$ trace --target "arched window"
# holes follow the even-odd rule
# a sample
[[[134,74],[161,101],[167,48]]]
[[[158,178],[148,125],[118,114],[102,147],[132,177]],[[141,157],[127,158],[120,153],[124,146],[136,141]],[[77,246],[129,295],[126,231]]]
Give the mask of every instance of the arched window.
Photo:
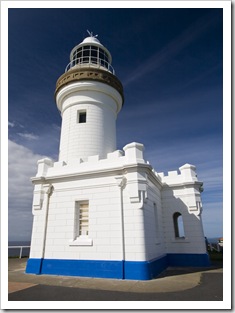
[[[175,235],[176,238],[183,238],[185,237],[183,221],[182,215],[178,212],[176,212],[175,214],[174,212],[173,219]]]

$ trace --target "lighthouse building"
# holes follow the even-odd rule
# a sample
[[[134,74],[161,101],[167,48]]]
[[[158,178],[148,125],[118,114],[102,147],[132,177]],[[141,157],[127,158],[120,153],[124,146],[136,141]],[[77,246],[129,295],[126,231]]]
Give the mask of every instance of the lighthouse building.
[[[166,176],[162,173],[157,173],[145,158],[143,144],[135,142],[129,143],[121,151],[116,148],[116,120],[124,102],[123,88],[111,65],[112,58],[110,53],[92,33],[71,51],[70,62],[65,71],[58,79],[55,92],[56,103],[62,118],[59,159],[55,162],[48,158],[39,160],[36,176],[32,178],[34,193],[32,209],[33,223],[30,257],[27,264],[26,273],[145,280],[155,277],[168,266],[209,266],[209,261],[206,249],[201,217],[202,209],[201,198],[202,182],[198,181],[195,166],[186,163],[176,171],[169,172]]]

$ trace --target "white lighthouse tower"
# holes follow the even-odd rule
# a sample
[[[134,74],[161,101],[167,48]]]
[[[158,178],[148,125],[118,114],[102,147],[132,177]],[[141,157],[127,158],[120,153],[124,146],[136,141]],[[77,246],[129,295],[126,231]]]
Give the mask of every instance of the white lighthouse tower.
[[[201,200],[202,182],[198,181],[195,166],[188,164],[181,166],[178,171],[171,171],[166,175],[156,172],[144,157],[144,144],[134,142],[128,144],[121,150],[116,150],[116,119],[123,105],[123,90],[121,82],[117,78],[111,65],[112,58],[109,52],[91,32],[81,43],[72,49],[70,56],[70,62],[65,71],[58,79],[55,92],[56,103],[62,118],[59,160],[55,162],[47,158],[38,161],[38,170],[36,176],[32,178],[34,193],[32,211],[34,215],[30,254],[25,273],[38,274],[47,274],[145,280],[155,277],[168,266],[208,266],[209,262],[205,244],[201,218],[202,208]]]
[[[66,69],[66,73],[61,76],[58,81],[55,94],[58,108],[61,112],[62,118],[62,125],[59,160],[68,162],[78,158],[85,162],[89,156],[98,155],[102,158],[106,157],[108,153],[112,152],[116,150],[116,121],[117,115],[122,108],[123,100],[123,96],[122,85],[114,74],[114,71],[111,65],[112,58],[108,50],[101,44],[97,38],[90,33],[90,37],[85,38],[82,43],[73,48],[70,55],[70,62]]]

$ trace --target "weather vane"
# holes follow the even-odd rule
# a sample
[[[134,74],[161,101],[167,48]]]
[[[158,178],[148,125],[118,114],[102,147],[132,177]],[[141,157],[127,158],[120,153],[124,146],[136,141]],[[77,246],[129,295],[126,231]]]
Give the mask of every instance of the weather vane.
[[[94,38],[98,37],[98,33],[97,35],[93,35],[93,32],[90,32],[88,29],[87,31],[90,36],[90,37],[94,37]]]

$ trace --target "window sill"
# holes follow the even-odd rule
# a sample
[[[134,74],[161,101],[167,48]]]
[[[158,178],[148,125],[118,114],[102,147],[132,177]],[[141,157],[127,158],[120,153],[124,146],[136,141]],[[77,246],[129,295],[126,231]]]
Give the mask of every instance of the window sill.
[[[160,241],[156,240],[155,243],[155,245],[160,245],[162,243]]]
[[[69,245],[70,246],[91,246],[93,245],[93,241],[92,239],[85,236],[81,236],[79,237],[74,240],[70,240]]]
[[[183,237],[180,237],[176,238],[172,238],[171,242],[174,243],[189,243],[190,242],[188,238]]]

